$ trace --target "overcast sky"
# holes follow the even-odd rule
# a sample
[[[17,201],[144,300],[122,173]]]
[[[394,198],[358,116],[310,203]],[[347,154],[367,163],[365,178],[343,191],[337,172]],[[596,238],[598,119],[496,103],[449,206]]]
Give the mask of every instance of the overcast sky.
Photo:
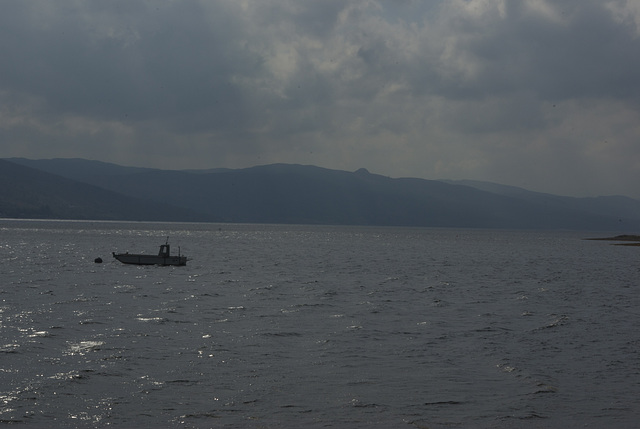
[[[239,168],[278,162],[308,164],[351,171],[361,168],[392,177],[487,180],[550,193],[580,196],[621,194],[640,198],[640,0],[378,0],[363,0],[93,1],[0,1],[0,157],[54,158],[78,157],[128,165],[175,169],[224,167]]]

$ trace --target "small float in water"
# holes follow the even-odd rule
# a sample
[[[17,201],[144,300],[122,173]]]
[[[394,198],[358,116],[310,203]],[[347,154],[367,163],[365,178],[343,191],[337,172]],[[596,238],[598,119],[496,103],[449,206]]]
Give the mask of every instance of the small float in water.
[[[170,255],[170,246],[168,240],[161,246],[157,255],[143,254],[119,253],[112,252],[114,258],[121,262],[126,264],[145,265],[167,265],[182,266],[186,265],[187,257],[180,255],[180,248],[178,248],[178,255],[174,256]]]

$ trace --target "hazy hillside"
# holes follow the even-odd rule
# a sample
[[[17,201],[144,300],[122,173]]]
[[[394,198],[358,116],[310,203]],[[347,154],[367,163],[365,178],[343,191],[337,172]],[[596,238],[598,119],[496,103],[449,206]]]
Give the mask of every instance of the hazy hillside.
[[[514,198],[523,201],[532,202],[538,205],[544,205],[548,207],[567,208],[571,207],[577,210],[606,217],[610,216],[617,217],[619,222],[629,219],[633,219],[640,218],[640,201],[631,198],[620,196],[604,196],[579,198],[558,196],[551,194],[530,191],[522,188],[486,182],[469,180],[461,180],[457,181],[445,181],[448,183],[469,186],[489,192]]]
[[[125,196],[96,186],[71,180],[63,177],[3,160],[0,160],[0,180],[3,185],[0,189],[0,217],[21,218],[82,219],[119,220],[174,220],[179,218],[185,220],[204,220],[205,217],[196,215],[187,209],[171,207],[167,205]]]
[[[138,201],[144,199],[181,208],[190,213],[202,213],[203,218],[225,222],[287,223],[383,225],[454,227],[599,230],[632,231],[640,229],[640,201],[622,197],[574,198],[535,193],[523,189],[491,184],[477,185],[407,178],[396,179],[370,173],[363,169],[356,172],[339,171],[310,166],[282,164],[261,166],[236,170],[217,170],[173,171],[126,167],[86,160],[12,160],[123,194]],[[181,215],[176,215],[172,220],[187,220]]]
[[[64,158],[33,160],[25,158],[8,158],[5,160],[18,164],[83,182],[91,182],[94,177],[107,176],[128,175],[141,172],[153,171],[153,169],[137,167],[122,166],[115,164],[92,160],[87,160],[79,158]]]

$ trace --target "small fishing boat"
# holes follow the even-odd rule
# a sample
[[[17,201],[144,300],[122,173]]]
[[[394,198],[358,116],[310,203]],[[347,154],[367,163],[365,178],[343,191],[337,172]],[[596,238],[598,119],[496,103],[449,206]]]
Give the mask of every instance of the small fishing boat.
[[[145,265],[169,265],[182,266],[186,265],[187,257],[180,255],[180,247],[177,256],[170,256],[170,246],[167,239],[166,244],[161,245],[157,255],[141,254],[121,253],[117,254],[112,252],[114,258],[121,262],[126,264]]]

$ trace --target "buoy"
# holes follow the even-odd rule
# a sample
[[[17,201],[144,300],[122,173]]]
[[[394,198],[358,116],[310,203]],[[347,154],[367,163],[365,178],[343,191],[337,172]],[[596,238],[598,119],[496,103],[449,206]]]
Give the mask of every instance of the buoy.
[[[99,257],[95,259],[94,262],[97,263],[101,263],[103,262],[102,258]]]

